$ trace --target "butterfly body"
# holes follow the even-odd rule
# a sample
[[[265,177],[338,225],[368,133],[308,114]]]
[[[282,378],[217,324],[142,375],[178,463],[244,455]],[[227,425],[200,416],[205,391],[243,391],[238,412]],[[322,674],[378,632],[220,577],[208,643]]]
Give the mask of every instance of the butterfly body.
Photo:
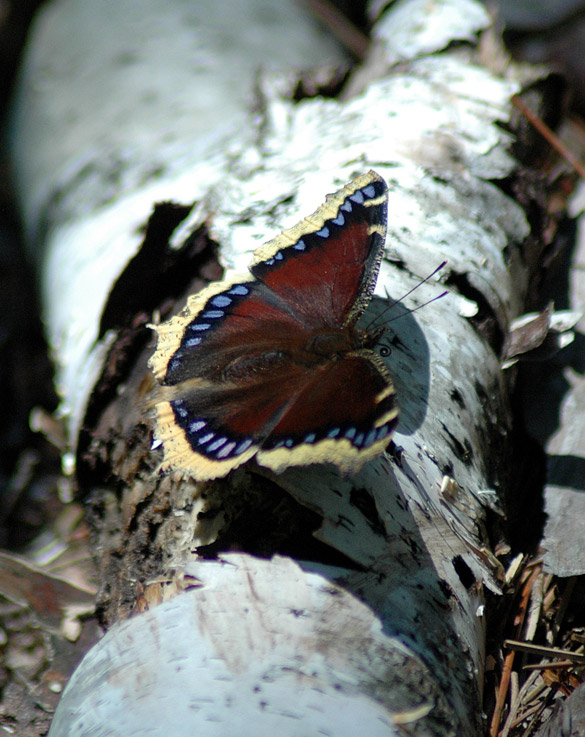
[[[385,448],[398,418],[393,386],[385,365],[373,349],[382,329],[360,330],[355,325],[372,296],[385,238],[386,185],[378,175],[369,171],[333,195],[311,216],[257,250],[248,276],[215,283],[189,299],[184,312],[156,328],[159,340],[150,364],[160,384],[155,435],[164,446],[163,469],[179,469],[199,480],[219,477],[252,458],[278,472],[291,465],[330,461],[346,472],[353,472]]]

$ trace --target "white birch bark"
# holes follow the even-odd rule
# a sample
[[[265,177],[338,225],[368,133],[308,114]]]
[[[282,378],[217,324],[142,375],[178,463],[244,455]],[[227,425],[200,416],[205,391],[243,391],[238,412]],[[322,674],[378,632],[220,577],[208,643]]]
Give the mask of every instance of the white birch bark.
[[[187,17],[197,6],[176,1],[161,10],[145,2],[133,31],[156,27],[157,43],[144,46],[111,17],[132,4],[112,3],[107,13],[88,16],[82,33],[77,13],[95,13],[96,3],[62,2],[50,7],[36,31],[21,86],[14,140],[27,230],[41,247],[45,313],[73,448],[93,386],[114,335],[95,343],[99,319],[112,285],[139,245],[138,226],[145,223],[153,203],[164,198],[198,205],[175,238],[207,221],[228,271],[245,269],[256,246],[310,212],[357,171],[375,168],[390,184],[387,253],[376,294],[398,298],[447,258],[442,279],[462,277],[493,313],[502,331],[521,308],[522,292],[503,252],[517,248],[530,232],[522,209],[489,180],[509,176],[516,167],[507,150],[512,138],[497,124],[510,118],[509,98],[517,87],[473,63],[471,49],[443,51],[451,41],[474,41],[489,21],[481,7],[470,0],[423,3],[407,0],[390,9],[374,33],[377,76],[363,71],[352,87],[363,91],[343,101],[317,98],[296,103],[281,95],[282,79],[264,74],[260,86],[262,115],[243,113],[254,67],[266,57],[253,54],[254,43],[239,46],[250,24],[268,58],[292,65],[323,62],[322,48],[295,7],[279,3],[278,39],[256,22],[251,2],[246,20],[228,23],[234,30],[227,66],[216,79],[202,62],[195,76],[189,65],[209,41],[205,12],[194,26]],[[388,362],[396,387],[402,416],[395,440],[403,449],[400,463],[386,455],[369,464],[355,479],[344,479],[330,469],[291,469],[273,480],[323,519],[317,538],[347,557],[356,568],[330,568],[278,558],[263,562],[242,554],[225,555],[217,562],[192,560],[189,551],[207,532],[192,513],[181,516],[184,545],[168,552],[181,576],[198,581],[197,588],[114,627],[88,655],[67,687],[52,727],[51,736],[162,734],[346,735],[367,734],[475,735],[480,728],[485,586],[497,590],[493,560],[482,532],[484,505],[492,503],[506,477],[497,457],[505,451],[509,420],[505,385],[498,357],[469,321],[478,305],[453,289],[446,298],[389,324],[392,349]],[[138,55],[143,61],[128,87],[120,63],[103,72],[100,47],[109,47],[110,34],[123,37],[110,59]],[[444,288],[433,279],[406,301],[407,308],[436,296]],[[66,90],[64,69],[78,70],[83,57],[83,67]],[[382,299],[371,306],[368,317],[387,306]],[[115,171],[121,184],[106,188]],[[242,211],[254,216],[242,223]]]

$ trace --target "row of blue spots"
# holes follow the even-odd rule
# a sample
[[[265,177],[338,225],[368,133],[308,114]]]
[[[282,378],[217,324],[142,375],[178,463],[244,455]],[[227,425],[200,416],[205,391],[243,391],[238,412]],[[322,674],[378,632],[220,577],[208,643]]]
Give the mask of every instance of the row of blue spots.
[[[186,430],[191,446],[203,455],[210,456],[214,456],[218,459],[224,459],[237,456],[246,451],[252,445],[253,440],[249,438],[242,440],[233,440],[219,433],[213,431],[208,428],[208,423],[202,419],[197,419],[190,422],[186,428]],[[172,405],[177,414],[184,420],[188,418],[189,413],[184,404],[183,400],[176,400]]]
[[[180,346],[169,361],[167,372],[172,372],[179,369],[186,350],[197,347],[203,341],[203,334],[213,327],[213,321],[226,317],[226,310],[232,303],[235,297],[246,297],[251,289],[245,284],[236,284],[229,289],[210,298],[204,307],[203,311],[197,314],[195,318],[186,328]]]
[[[226,316],[226,310],[232,303],[236,297],[242,297],[247,296],[250,292],[250,288],[244,283],[234,285],[230,289],[216,295],[209,299],[205,305],[203,311],[198,314],[193,322],[188,325],[186,329],[181,348],[194,348],[202,342],[202,333],[204,333],[213,327],[213,322]],[[178,350],[173,359],[175,364],[181,359],[183,354]]]
[[[355,203],[360,205],[364,203],[365,199],[370,199],[374,197],[376,193],[376,190],[374,184],[370,184],[360,190],[358,190],[348,197]]]
[[[281,250],[278,250],[272,257],[268,259],[264,262],[266,265],[271,265],[275,263],[277,261],[281,261],[285,258]]]
[[[188,416],[188,410],[185,408],[183,400],[176,400],[172,405],[175,411],[182,419],[186,419]]]
[[[219,460],[238,456],[247,450],[254,441],[250,438],[238,441],[209,429],[205,420],[197,419],[190,422],[186,429],[192,447],[208,457],[213,456]],[[379,428],[375,428],[366,433],[357,431],[356,427],[349,427],[341,437],[350,441],[355,448],[367,448],[390,433],[390,427],[386,424]],[[301,443],[296,442],[291,438],[279,440],[271,449],[284,447],[289,449],[299,444],[313,444],[317,439],[316,433],[308,433]],[[173,404],[174,409],[182,419],[187,419],[189,413],[185,407],[183,400],[176,400]],[[341,436],[341,429],[337,427],[328,432],[327,438],[333,439]]]
[[[377,429],[372,429],[367,435],[364,433],[358,433],[356,427],[351,427],[341,436],[349,440],[357,447],[368,447],[388,434],[389,434],[390,430],[389,426],[386,424]],[[338,437],[341,433],[341,428],[336,427],[328,431],[327,438],[334,439]]]
[[[282,447],[292,448],[295,443],[292,438],[288,438],[285,440],[281,440],[276,443],[271,449],[276,449]]]
[[[390,430],[389,426],[386,424],[378,428],[374,428],[367,433],[363,432],[358,432],[356,428],[352,427],[347,430],[344,434],[344,437],[350,441],[356,448],[368,448],[376,442],[389,434]]]
[[[355,427],[351,427],[343,433],[340,427],[336,427],[330,430],[325,437],[328,439],[344,438],[350,441],[355,448],[367,448],[390,433],[390,427],[386,424],[378,428],[374,428],[367,433],[363,432],[358,432]],[[288,448],[304,444],[313,444],[318,438],[317,433],[308,433],[302,441],[296,441],[291,438],[288,438],[277,441],[270,449],[275,449],[283,447]]]

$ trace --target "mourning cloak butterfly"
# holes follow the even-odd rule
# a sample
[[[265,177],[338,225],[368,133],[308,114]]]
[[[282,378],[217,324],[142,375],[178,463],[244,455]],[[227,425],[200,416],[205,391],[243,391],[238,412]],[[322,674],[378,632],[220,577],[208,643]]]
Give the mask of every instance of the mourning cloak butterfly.
[[[157,396],[155,437],[165,448],[161,470],[180,470],[198,480],[221,477],[252,458],[278,473],[290,465],[330,462],[350,474],[386,448],[398,417],[393,384],[385,365],[373,349],[383,329],[358,330],[355,325],[371,299],[381,261],[386,231],[387,187],[381,176],[370,170],[330,196],[316,212],[256,250],[248,276],[214,283],[189,298],[183,313],[154,328],[158,336],[157,347],[149,363],[160,385]]]

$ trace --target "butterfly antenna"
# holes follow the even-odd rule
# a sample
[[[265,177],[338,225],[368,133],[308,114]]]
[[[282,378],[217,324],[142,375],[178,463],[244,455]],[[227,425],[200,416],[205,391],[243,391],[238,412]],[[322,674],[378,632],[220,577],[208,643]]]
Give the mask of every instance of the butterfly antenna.
[[[445,291],[429,300],[414,308],[409,310],[407,314],[411,314],[446,296],[450,292],[446,289]],[[386,322],[388,323],[400,318],[405,315],[397,315]],[[395,305],[391,305],[391,307]]]
[[[447,260],[444,260],[436,269],[419,282],[399,299],[394,301],[396,303],[401,302],[413,292],[417,289],[423,284],[430,280],[436,274],[447,264]],[[439,298],[437,297],[432,300],[431,299],[429,303]]]
[[[423,284],[427,282],[447,265],[447,260],[443,260],[434,270],[398,299],[394,300],[392,304],[385,308],[383,312],[371,321],[370,325],[367,327],[370,327],[378,320],[383,317],[383,315],[397,304],[401,302],[405,299]],[[409,310],[409,314],[414,312],[426,306],[448,294],[448,289],[439,295],[434,297],[426,302],[413,309]],[[390,322],[401,317],[400,315],[387,322]],[[387,295],[389,299],[388,292]]]

